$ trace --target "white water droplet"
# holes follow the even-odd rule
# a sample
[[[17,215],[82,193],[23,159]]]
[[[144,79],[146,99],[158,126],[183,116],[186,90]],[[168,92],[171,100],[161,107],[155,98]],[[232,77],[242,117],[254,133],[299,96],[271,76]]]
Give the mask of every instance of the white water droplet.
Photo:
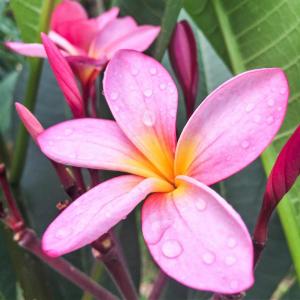
[[[66,237],[71,234],[72,230],[69,228],[61,228],[56,232],[55,237],[59,239],[62,239]]]
[[[149,69],[149,71],[151,75],[155,75],[157,72],[156,68],[154,67],[153,67]]]
[[[280,94],[284,95],[287,91],[288,90],[284,87],[282,87],[282,89],[281,87],[279,91],[280,93]]]
[[[162,253],[168,258],[175,258],[179,256],[182,253],[183,249],[180,243],[176,240],[168,240],[164,242],[162,246]]]
[[[131,70],[131,74],[134,76],[136,76],[139,72],[139,70],[135,68],[132,68]]]
[[[273,105],[274,107],[274,103],[275,103],[273,99],[269,99],[268,102],[268,106],[272,107]]]
[[[48,146],[50,147],[54,146],[54,142],[51,140],[49,141],[48,142]]]
[[[118,93],[116,92],[112,92],[111,94],[111,98],[112,100],[116,100],[118,97]]]
[[[282,111],[282,107],[280,105],[277,109],[277,111]]]
[[[207,252],[202,255],[202,259],[205,264],[210,264],[214,263],[215,259],[215,255],[211,252]]]
[[[171,109],[169,113],[171,117],[176,117],[177,113],[176,109]]]
[[[195,204],[196,208],[200,211],[204,211],[206,209],[207,203],[202,199],[197,199],[195,202]]]
[[[246,112],[250,112],[254,109],[255,105],[253,103],[249,103],[246,107],[245,110]]]
[[[261,116],[259,115],[255,115],[254,118],[254,122],[259,123],[261,122]]]
[[[119,106],[115,105],[114,107],[114,111],[118,112],[120,110]]]
[[[155,117],[154,113],[148,110],[147,109],[144,113],[143,118],[143,122],[146,126],[151,127],[155,124]]]
[[[148,244],[157,244],[161,239],[164,233],[168,228],[171,224],[170,220],[160,220],[156,219],[158,220],[149,220],[149,225],[151,230],[149,230],[145,231],[144,236],[144,237]]]
[[[74,159],[78,156],[73,152],[68,155],[70,157],[68,158]]]
[[[225,263],[227,266],[231,266],[235,264],[236,262],[236,257],[234,256],[230,256],[232,255],[228,256],[225,258]]]
[[[162,83],[161,82],[159,86],[161,90],[165,90],[166,88],[166,84]]]
[[[233,248],[236,247],[237,243],[236,239],[232,237],[230,237],[227,241],[227,245],[229,248]]]
[[[71,128],[66,128],[64,131],[64,135],[67,136],[71,135],[73,133],[73,129]]]
[[[241,145],[242,148],[247,149],[249,147],[250,143],[249,142],[245,140],[245,141],[242,142]]]
[[[232,280],[230,283],[231,290],[232,289],[234,290],[237,289],[239,285],[237,280]]]
[[[152,94],[152,90],[150,89],[145,89],[143,93],[145,97],[150,97]]]
[[[274,120],[273,116],[269,116],[266,121],[267,121],[267,125],[268,123],[269,125],[273,123]]]

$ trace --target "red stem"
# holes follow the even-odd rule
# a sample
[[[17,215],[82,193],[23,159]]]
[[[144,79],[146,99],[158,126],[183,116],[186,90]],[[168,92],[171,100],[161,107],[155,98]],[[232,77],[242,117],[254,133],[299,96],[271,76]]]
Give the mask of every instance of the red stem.
[[[154,283],[153,286],[152,290],[149,297],[149,300],[156,300],[160,299],[161,296],[168,278],[166,274],[160,270]]]
[[[138,298],[135,288],[130,275],[123,256],[117,240],[111,231],[101,237],[92,244],[93,249],[93,253],[96,259],[102,261],[109,272],[116,285],[123,296],[127,300],[137,300]]]
[[[83,290],[88,292],[92,295],[97,299],[102,300],[114,300],[118,299],[115,296],[92,280],[85,274],[77,269],[67,261],[62,258],[52,258],[48,256],[42,251],[40,242],[33,231],[27,228],[24,229],[24,230],[16,234],[15,238],[20,246],[32,253],[39,258],[56,271],[63,276],[79,287]]]

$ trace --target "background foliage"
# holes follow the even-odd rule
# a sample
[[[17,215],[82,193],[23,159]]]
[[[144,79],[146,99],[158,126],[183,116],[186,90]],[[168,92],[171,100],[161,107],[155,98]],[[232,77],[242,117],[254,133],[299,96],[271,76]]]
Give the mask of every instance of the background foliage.
[[[299,122],[300,72],[300,41],[298,29],[300,17],[300,2],[296,0],[163,0],[117,0],[107,1],[93,0],[100,3],[100,9],[114,5],[120,6],[122,15],[131,15],[140,23],[162,25],[161,34],[149,52],[162,62],[172,72],[166,52],[167,44],[177,19],[187,19],[192,23],[198,44],[198,57],[200,64],[200,85],[197,103],[201,102],[210,91],[234,74],[257,67],[282,67],[287,73],[291,88],[290,104],[285,124],[273,144],[263,156],[264,168],[269,170],[279,150]],[[28,99],[28,85],[33,91],[32,96],[37,96],[36,114],[45,127],[65,119],[66,114],[62,96],[47,64],[43,69],[40,61],[26,61],[22,58],[7,51],[0,45],[0,93],[1,97],[0,122],[0,131],[12,146],[19,123],[13,111],[12,100]],[[21,253],[11,240],[11,236],[4,227],[0,225],[0,300],[31,299],[81,299],[86,300],[90,298],[28,254]],[[277,216],[273,218],[268,246],[256,271],[256,285],[247,294],[248,299],[269,299],[277,288],[279,283],[294,265],[300,275],[300,201],[298,184],[281,205],[279,212],[285,235]],[[56,214],[55,203],[66,198],[47,160],[43,157],[34,144],[30,143],[21,183],[15,191],[22,200],[21,205],[29,223],[40,235]],[[56,1],[28,0],[11,0],[9,4],[5,1],[0,2],[0,41],[21,39],[25,41],[35,42],[39,40],[39,31],[46,31],[50,13]],[[248,226],[252,231],[260,205],[265,182],[265,173],[261,161],[258,160],[244,170],[215,187],[240,213]],[[140,234],[139,211],[128,217],[119,227],[119,233],[135,284],[140,287],[145,296],[155,277],[156,269],[147,253]],[[101,265],[93,266],[89,249],[85,249],[67,257],[77,266],[111,289],[116,290]],[[210,295],[185,288],[170,279],[162,299],[208,299]],[[300,299],[299,286],[297,282],[281,299]],[[178,118],[178,131],[183,127],[185,120],[183,101],[181,96]],[[102,97],[101,106],[103,117],[111,117]],[[92,7],[90,1],[82,1],[88,7]],[[31,108],[35,107],[32,101]]]

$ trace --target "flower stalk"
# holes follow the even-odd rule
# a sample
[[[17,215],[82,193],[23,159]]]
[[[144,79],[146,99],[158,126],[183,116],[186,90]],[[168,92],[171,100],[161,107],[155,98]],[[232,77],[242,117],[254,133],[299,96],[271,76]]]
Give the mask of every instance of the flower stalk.
[[[108,291],[93,281],[85,274],[77,269],[63,258],[52,258],[46,255],[42,250],[40,241],[33,230],[26,227],[24,220],[18,208],[14,197],[11,191],[6,175],[5,166],[4,164],[0,164],[0,182],[7,208],[6,212],[1,202],[0,204],[0,217],[4,223],[14,232],[14,239],[18,244],[21,247],[35,255],[60,274],[71,281],[77,286],[93,295],[96,299],[107,300],[116,300],[116,297]]]
[[[162,294],[168,279],[167,275],[163,272],[160,270],[154,283],[153,286],[152,290],[149,296],[149,300],[156,300],[160,299],[160,298]]]

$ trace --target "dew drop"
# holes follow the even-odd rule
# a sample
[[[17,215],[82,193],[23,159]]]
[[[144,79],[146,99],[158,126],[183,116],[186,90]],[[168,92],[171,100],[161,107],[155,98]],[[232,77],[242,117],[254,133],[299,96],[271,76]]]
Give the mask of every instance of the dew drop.
[[[114,107],[114,111],[118,112],[120,110],[119,106],[115,105]]]
[[[59,239],[62,239],[66,237],[71,234],[72,230],[69,228],[61,228],[56,232],[55,237]]]
[[[280,105],[277,109],[277,111],[282,111],[282,107]]]
[[[171,117],[176,117],[177,113],[176,109],[171,109],[169,113]]]
[[[215,259],[215,255],[211,252],[207,252],[202,255],[202,259],[205,264],[210,264],[214,263]]]
[[[273,116],[269,116],[266,121],[267,121],[267,125],[268,123],[269,125],[273,123],[274,120]]]
[[[255,105],[252,103],[250,103],[246,106],[245,111],[249,113],[250,112],[254,109]]]
[[[227,246],[230,248],[232,248],[236,247],[237,243],[236,239],[232,237],[230,237],[227,242]]]
[[[273,99],[269,99],[268,102],[268,106],[272,107],[273,105],[274,107],[274,103],[275,103]]]
[[[152,94],[152,90],[150,89],[145,89],[143,93],[145,97],[150,97]]]
[[[225,263],[227,266],[231,266],[235,264],[236,262],[236,257],[234,256],[227,256],[225,259]]]
[[[242,148],[247,149],[249,147],[250,143],[249,142],[245,140],[245,141],[242,142],[241,145]]]
[[[112,92],[111,94],[111,98],[112,100],[116,100],[118,97],[118,93],[116,92]]]
[[[149,69],[149,71],[151,75],[155,75],[157,72],[156,68],[153,67]]]
[[[75,153],[73,152],[68,155],[70,157],[68,158],[75,159],[77,157]]]
[[[48,142],[48,146],[50,147],[54,146],[54,142],[52,140]]]
[[[286,93],[287,89],[284,87],[282,87],[279,91],[281,95],[284,95]]]
[[[68,128],[64,130],[64,135],[67,136],[71,135],[73,133],[73,129],[69,128]]]
[[[195,203],[196,208],[200,211],[204,211],[206,209],[207,203],[202,199],[197,199]]]
[[[155,124],[155,116],[153,112],[146,110],[144,113],[143,118],[143,122],[146,126],[151,127]]]
[[[234,290],[237,289],[239,285],[237,280],[232,280],[230,283],[231,290],[232,289]]]
[[[169,220],[149,220],[149,225],[151,230],[146,230],[144,233],[144,237],[148,244],[157,244],[161,239],[164,233],[168,228],[171,224],[171,221]]]
[[[162,83],[161,82],[159,86],[161,90],[165,90],[166,88],[166,84]]]
[[[180,243],[176,240],[168,240],[164,242],[162,246],[162,253],[168,258],[175,258],[179,256],[182,253],[183,249]]]

